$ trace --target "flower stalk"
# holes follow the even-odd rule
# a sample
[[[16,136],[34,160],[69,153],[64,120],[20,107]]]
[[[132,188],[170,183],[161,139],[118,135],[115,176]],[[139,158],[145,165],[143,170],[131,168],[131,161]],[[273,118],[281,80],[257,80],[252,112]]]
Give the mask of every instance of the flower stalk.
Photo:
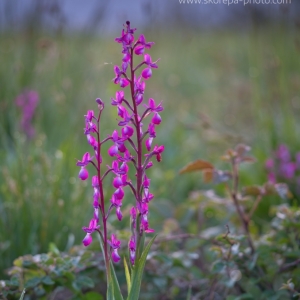
[[[93,200],[94,214],[88,227],[82,227],[86,234],[83,243],[87,247],[92,241],[92,234],[95,230],[100,234],[107,273],[108,286],[112,280],[111,261],[117,263],[121,260],[118,251],[121,244],[114,232],[109,240],[107,226],[111,212],[115,211],[118,220],[122,221],[122,206],[125,193],[124,188],[129,187],[135,200],[130,211],[132,234],[128,243],[129,259],[133,267],[141,257],[143,252],[145,233],[155,232],[149,226],[148,218],[150,201],[155,197],[150,191],[150,180],[146,175],[146,171],[153,166],[152,158],[155,157],[160,163],[164,145],[151,147],[156,134],[156,128],[162,120],[159,114],[163,109],[161,103],[156,106],[155,100],[150,98],[147,105],[142,105],[147,81],[152,75],[152,69],[158,68],[157,62],[152,62],[151,55],[144,53],[146,49],[150,49],[154,43],[146,41],[143,34],[135,42],[134,35],[136,29],[129,26],[131,22],[127,21],[120,37],[116,38],[116,42],[122,45],[123,58],[121,67],[115,65],[114,70],[115,74],[114,83],[120,86],[121,90],[116,92],[115,98],[111,98],[111,105],[116,106],[119,119],[118,124],[120,130],[114,130],[112,134],[106,137],[101,142],[101,128],[100,124],[104,103],[100,98],[96,99],[98,106],[98,117],[94,116],[94,111],[89,110],[85,116],[85,127],[84,132],[90,145],[93,149],[95,156],[91,156],[88,152],[84,154],[82,160],[77,162],[77,166],[81,167],[78,177],[82,180],[87,180],[89,176],[87,165],[93,166],[97,175],[92,177],[92,186],[94,190]],[[101,172],[102,162],[101,150],[103,143],[112,142],[107,154],[114,159],[106,171]],[[108,202],[104,197],[104,189],[103,182],[111,172],[114,176],[112,183],[115,190]],[[131,164],[136,171],[135,180],[131,180],[127,175]],[[133,61],[144,54],[144,59],[135,66]],[[148,128],[143,130],[147,117],[152,115],[152,119],[148,118]],[[126,89],[130,96],[126,98]],[[143,65],[147,66],[141,71]],[[144,261],[147,257],[143,254]],[[144,139],[146,139],[144,148]],[[147,252],[150,246],[148,244]]]

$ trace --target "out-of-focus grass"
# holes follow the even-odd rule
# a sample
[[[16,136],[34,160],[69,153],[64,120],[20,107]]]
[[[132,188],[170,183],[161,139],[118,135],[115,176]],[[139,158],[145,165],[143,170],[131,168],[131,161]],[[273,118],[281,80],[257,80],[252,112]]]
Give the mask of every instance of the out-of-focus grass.
[[[54,37],[50,35],[32,33],[24,36],[14,34],[1,36],[0,75],[0,99],[1,113],[0,126],[1,156],[0,187],[0,270],[9,266],[15,257],[28,252],[35,253],[47,250],[48,243],[54,241],[62,250],[72,242],[72,236],[78,244],[82,237],[81,226],[87,225],[91,211],[91,188],[78,180],[76,162],[89,148],[83,135],[84,115],[87,109],[96,109],[94,98],[101,97],[106,103],[102,136],[110,135],[116,123],[116,110],[109,104],[117,89],[111,80],[114,76],[113,66],[121,62],[120,47],[112,38],[88,37]],[[201,158],[214,160],[222,151],[238,142],[245,142],[252,145],[260,163],[269,155],[276,144],[283,142],[288,143],[293,151],[300,149],[299,131],[300,101],[300,72],[299,49],[296,38],[297,32],[277,27],[248,32],[194,32],[190,30],[175,30],[171,32],[148,33],[147,40],[157,43],[150,52],[153,59],[161,58],[158,70],[154,70],[152,79],[147,82],[146,100],[150,97],[163,102],[165,110],[162,114],[163,121],[157,132],[157,144],[165,143],[166,148],[162,162],[151,170],[151,185],[156,197],[151,204],[151,219],[157,229],[161,228],[164,219],[176,216],[176,205],[184,202],[190,190],[201,187],[201,179],[198,174],[179,178],[177,171],[192,159]],[[18,126],[20,115],[14,103],[14,98],[26,88],[38,90],[40,102],[33,122],[38,134],[34,140],[26,141]],[[242,180],[261,183],[266,178],[261,165],[245,168]],[[188,208],[185,213],[177,213],[178,221],[184,228],[188,228]],[[109,196],[111,184],[107,182]]]

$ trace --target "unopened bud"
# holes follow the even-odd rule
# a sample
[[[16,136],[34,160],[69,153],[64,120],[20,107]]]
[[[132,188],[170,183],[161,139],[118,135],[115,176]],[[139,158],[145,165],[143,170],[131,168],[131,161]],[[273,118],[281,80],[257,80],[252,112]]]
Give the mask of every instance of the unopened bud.
[[[99,97],[98,99],[97,97],[96,102],[98,104],[98,108],[101,112],[104,108],[104,103]]]

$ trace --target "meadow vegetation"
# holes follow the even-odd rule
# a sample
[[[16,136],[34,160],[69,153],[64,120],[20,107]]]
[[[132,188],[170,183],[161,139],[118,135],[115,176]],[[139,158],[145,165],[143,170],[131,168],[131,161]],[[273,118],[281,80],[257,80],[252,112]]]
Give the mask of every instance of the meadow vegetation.
[[[143,299],[166,299],[172,294],[173,299],[184,299],[190,285],[192,294],[198,294],[201,299],[297,299],[296,290],[289,282],[283,291],[278,289],[291,278],[300,285],[300,275],[293,265],[284,270],[280,269],[300,257],[299,212],[300,194],[291,186],[293,196],[281,197],[276,193],[265,195],[251,217],[249,229],[258,250],[248,266],[237,254],[227,251],[234,245],[240,245],[240,251],[249,255],[241,222],[238,218],[225,186],[204,182],[200,172],[179,175],[179,171],[190,162],[200,158],[226,170],[226,162],[219,159],[226,150],[242,143],[251,146],[256,163],[240,165],[239,178],[241,186],[263,185],[269,180],[264,161],[273,156],[280,143],[287,145],[293,158],[300,149],[300,51],[299,28],[276,24],[263,28],[253,28],[248,31],[229,30],[209,31],[194,31],[188,27],[169,31],[149,31],[146,38],[156,43],[150,55],[162,58],[154,78],[148,83],[145,98],[152,97],[158,102],[162,101],[166,111],[162,112],[164,123],[157,137],[157,144],[165,144],[165,150],[160,168],[153,168],[151,186],[156,191],[149,218],[158,235],[146,272],[147,279]],[[113,66],[119,62],[119,51],[112,38],[104,36],[68,35],[29,31],[22,34],[6,32],[1,34],[0,78],[0,279],[8,279],[7,270],[19,256],[46,253],[59,256],[62,252],[82,256],[87,252],[86,262],[94,254],[77,247],[85,235],[80,228],[87,222],[92,211],[90,200],[92,191],[77,178],[76,162],[88,149],[88,145],[82,141],[83,115],[99,97],[108,104],[118,88],[113,83]],[[35,132],[30,138],[20,124],[22,112],[15,99],[26,90],[35,90],[40,97],[32,121]],[[111,216],[111,225],[126,241],[128,234],[129,217],[117,222],[116,216]],[[104,136],[112,133],[115,108],[106,105]],[[243,283],[237,271],[226,279],[229,262],[249,281]],[[125,197],[123,208],[124,216],[129,214],[128,193]],[[81,297],[82,286],[78,285],[72,291]],[[107,184],[105,194],[112,195],[113,187]],[[89,261],[93,273],[102,272]],[[224,253],[219,257],[210,250],[213,244],[215,252]],[[94,285],[88,281],[83,288],[90,288]],[[292,249],[287,257],[282,249]],[[260,298],[261,290],[270,292]],[[257,276],[264,278],[261,282],[254,281]],[[174,272],[183,280],[179,282],[174,276]],[[57,287],[62,283],[51,278]],[[83,268],[69,265],[64,268]],[[265,262],[272,255],[274,260]],[[246,203],[246,211],[252,208]],[[203,265],[206,260],[212,264]],[[296,273],[280,274],[287,271]],[[249,297],[237,298],[244,294]],[[277,233],[267,238],[273,231]],[[277,269],[273,264],[278,261]]]

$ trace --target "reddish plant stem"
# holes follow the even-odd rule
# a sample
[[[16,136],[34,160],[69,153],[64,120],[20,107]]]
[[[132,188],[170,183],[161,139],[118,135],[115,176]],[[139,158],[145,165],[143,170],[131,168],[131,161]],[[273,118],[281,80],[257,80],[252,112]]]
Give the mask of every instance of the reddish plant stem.
[[[255,251],[255,250],[249,229],[249,221],[247,217],[242,210],[240,204],[239,204],[237,195],[238,193],[239,180],[238,169],[237,164],[234,158],[233,158],[231,162],[232,163],[233,183],[233,190],[229,192],[233,201],[239,216],[245,232],[252,255]]]
[[[135,196],[138,203],[141,203],[142,199],[141,195],[142,191],[142,178],[143,174],[142,159],[142,142],[140,128],[140,124],[141,120],[139,120],[138,116],[138,112],[137,105],[134,98],[134,77],[135,71],[137,68],[133,69],[133,48],[131,48],[130,53],[131,57],[130,64],[130,71],[131,75],[130,82],[130,87],[132,103],[133,106],[134,118],[136,126],[137,156],[137,161],[136,168],[137,172],[136,179],[137,177],[136,186],[136,192]],[[136,245],[136,249],[139,249],[141,237],[140,230],[139,226],[136,225],[135,235]],[[134,259],[138,260],[139,259],[140,251],[137,251],[137,257]]]
[[[133,59],[133,49],[131,49],[131,54],[130,69],[131,75],[130,86],[132,102],[133,105],[134,117],[136,125],[137,146],[137,159],[138,157],[137,164],[137,190],[136,188],[137,194],[137,201],[141,203],[141,196],[140,198],[141,193],[142,173],[142,147],[141,142],[140,125],[140,121],[138,118],[138,112],[134,97],[134,80]]]
[[[110,272],[110,267],[108,251],[108,244],[107,239],[108,241],[107,232],[107,222],[105,210],[104,194],[103,189],[103,184],[101,178],[101,166],[100,159],[101,149],[100,128],[100,119],[102,110],[100,110],[97,122],[97,139],[98,143],[97,156],[97,168],[98,182],[100,193],[100,207],[102,219],[103,229],[103,241],[104,255],[106,268],[107,282],[109,282]]]

